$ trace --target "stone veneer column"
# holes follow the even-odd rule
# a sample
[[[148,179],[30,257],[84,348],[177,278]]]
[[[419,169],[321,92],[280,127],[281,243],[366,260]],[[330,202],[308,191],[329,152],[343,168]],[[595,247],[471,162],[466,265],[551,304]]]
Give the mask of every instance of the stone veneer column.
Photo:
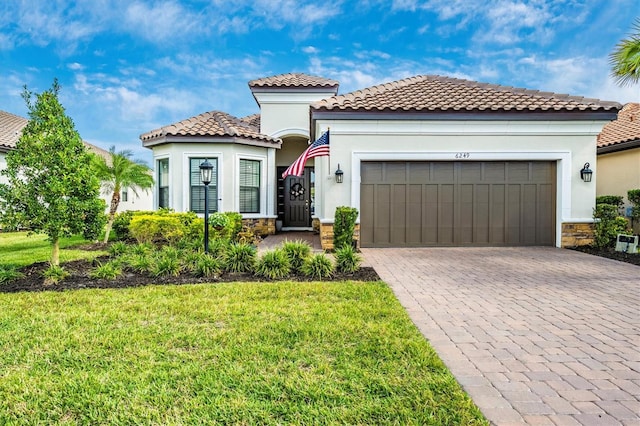
[[[593,224],[591,223],[562,223],[562,232],[561,247],[574,247],[592,244],[594,235]]]

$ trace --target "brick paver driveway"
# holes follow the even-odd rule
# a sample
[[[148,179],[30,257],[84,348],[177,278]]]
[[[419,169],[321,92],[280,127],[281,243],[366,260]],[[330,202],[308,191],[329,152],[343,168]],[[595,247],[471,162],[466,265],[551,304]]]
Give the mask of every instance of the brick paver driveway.
[[[520,424],[549,425],[640,425],[640,267],[563,249],[535,247],[531,248],[470,248],[362,249],[365,259],[391,287],[415,323],[489,420],[496,425]]]

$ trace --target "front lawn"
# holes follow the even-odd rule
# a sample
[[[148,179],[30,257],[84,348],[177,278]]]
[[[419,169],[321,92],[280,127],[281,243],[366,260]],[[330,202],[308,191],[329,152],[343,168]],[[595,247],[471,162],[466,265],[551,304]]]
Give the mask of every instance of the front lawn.
[[[52,247],[45,234],[32,234],[30,235],[26,232],[0,232],[0,266],[15,267],[21,267],[37,262],[49,261],[51,256]],[[60,254],[60,261],[63,262],[80,259],[91,259],[101,255],[106,254],[106,251],[86,251],[73,247],[86,242],[80,235],[68,238],[62,238],[60,242],[61,251]]]
[[[488,424],[412,323],[388,287],[380,282],[298,283],[284,282],[177,286],[155,286],[117,290],[87,290],[59,292],[0,294],[0,424],[392,424]]]

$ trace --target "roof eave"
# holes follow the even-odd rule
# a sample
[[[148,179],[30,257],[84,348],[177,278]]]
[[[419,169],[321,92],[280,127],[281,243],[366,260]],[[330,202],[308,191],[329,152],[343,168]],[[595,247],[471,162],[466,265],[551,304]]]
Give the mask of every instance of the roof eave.
[[[528,110],[514,111],[498,111],[494,110],[480,111],[428,111],[386,110],[359,110],[317,109],[311,108],[312,120],[325,119],[364,120],[370,119],[375,120],[385,119],[392,120],[441,120],[445,121],[470,120],[486,121],[501,120],[517,121],[544,120],[562,121],[569,120],[578,120],[582,121],[595,120],[611,121],[617,116],[617,110],[595,110],[559,111],[532,111]]]
[[[150,138],[146,140],[142,139],[143,147],[150,148],[171,143],[201,143],[224,144],[237,144],[260,147],[281,149],[282,140],[265,140],[231,136],[200,136],[162,135],[162,136]]]
[[[631,141],[620,142],[597,148],[597,155],[618,152],[640,147],[640,139],[630,140]]]

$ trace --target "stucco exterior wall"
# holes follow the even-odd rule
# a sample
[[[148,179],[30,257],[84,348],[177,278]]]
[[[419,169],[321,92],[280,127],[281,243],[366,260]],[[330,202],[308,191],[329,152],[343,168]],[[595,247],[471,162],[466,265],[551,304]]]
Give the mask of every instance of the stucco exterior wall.
[[[598,196],[603,195],[614,195],[623,196],[627,207],[629,204],[627,198],[627,192],[632,189],[640,189],[640,147],[618,152],[598,155],[597,162],[598,173],[594,176],[596,183],[596,191]]]
[[[253,93],[260,105],[261,123],[261,133],[275,137],[292,136],[302,136],[308,138],[310,121],[309,112],[309,105],[314,102],[332,96],[334,92],[289,93],[286,92],[282,93]]]
[[[254,214],[242,214],[246,218],[272,217],[275,185],[275,148],[258,147],[238,144],[188,143],[183,142],[161,145],[154,148],[154,168],[157,168],[158,160],[169,158],[169,206],[179,212],[190,211],[190,191],[189,158],[218,158],[218,205],[219,211],[239,211],[239,165],[240,159],[257,160],[261,162],[261,176],[260,213]],[[154,192],[154,208],[158,207],[157,184]]]
[[[596,138],[605,121],[572,122],[546,121],[527,122],[487,121],[460,122],[452,121],[358,121],[318,120],[316,131],[318,136],[330,126],[331,157],[316,157],[316,190],[319,195],[316,205],[316,214],[321,222],[332,222],[336,206],[347,205],[360,209],[360,165],[362,161],[389,160],[491,161],[530,160],[557,161],[557,193],[556,206],[557,246],[561,246],[562,222],[587,223],[592,222],[592,210],[595,204],[596,186],[594,182],[586,183],[581,180],[579,171],[587,161],[597,177],[596,158]],[[336,183],[333,175],[339,163],[344,173],[344,184]]]

